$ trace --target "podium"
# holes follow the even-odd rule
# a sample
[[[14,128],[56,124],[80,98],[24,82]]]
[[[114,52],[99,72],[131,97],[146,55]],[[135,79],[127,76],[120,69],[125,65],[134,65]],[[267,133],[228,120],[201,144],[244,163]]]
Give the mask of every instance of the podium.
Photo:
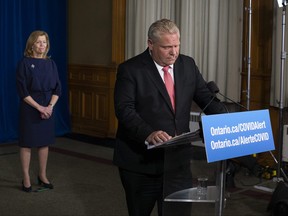
[[[193,142],[181,142],[177,145],[164,145],[165,154],[164,169],[164,174],[163,193],[164,197],[163,210],[163,216],[177,215],[186,216],[194,215],[198,216],[202,214],[198,213],[193,213],[193,209],[197,208],[197,205],[202,204],[214,204],[214,211],[216,216],[222,216],[224,205],[225,181],[226,161],[220,161],[213,163],[214,173],[214,181],[210,182],[211,178],[208,179],[207,195],[205,199],[199,199],[196,194],[197,186],[197,176],[201,175],[205,175],[205,172],[195,173],[193,166],[198,161],[197,157],[201,157],[203,163],[203,156],[205,160],[205,146],[200,137],[193,136]],[[206,171],[200,166],[196,168],[201,171]],[[205,161],[207,166],[211,165]]]
[[[196,185],[193,181],[198,174],[193,173],[191,166],[192,156],[195,148],[201,146],[200,133],[196,131],[180,135],[158,145],[153,148],[163,147],[165,151],[163,193],[164,198],[163,209],[163,215],[166,216],[172,215],[191,216],[192,203],[207,203],[215,203],[215,216],[222,216],[224,204],[226,160],[232,158],[273,150],[275,149],[271,124],[270,119],[269,110],[265,110],[260,110],[202,116],[203,132],[206,144],[205,151],[207,155],[207,161],[217,163],[215,179],[215,185],[208,186],[208,193],[206,199],[199,199],[195,196],[196,192]],[[193,215],[200,216],[201,211]],[[202,148],[205,146],[202,142]]]

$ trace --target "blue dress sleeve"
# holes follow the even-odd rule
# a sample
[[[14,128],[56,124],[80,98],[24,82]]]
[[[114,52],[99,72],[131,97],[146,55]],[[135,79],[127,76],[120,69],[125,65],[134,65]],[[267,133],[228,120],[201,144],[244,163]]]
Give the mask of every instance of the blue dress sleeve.
[[[56,63],[52,60],[53,64],[53,66],[54,76],[56,80],[56,84],[54,90],[53,88],[52,94],[55,95],[61,96],[62,91],[61,87],[61,83],[59,77],[59,75]]]
[[[27,77],[25,65],[23,60],[22,60],[18,63],[16,73],[16,85],[18,94],[21,99],[25,98],[25,97],[29,96],[29,92],[27,88]]]

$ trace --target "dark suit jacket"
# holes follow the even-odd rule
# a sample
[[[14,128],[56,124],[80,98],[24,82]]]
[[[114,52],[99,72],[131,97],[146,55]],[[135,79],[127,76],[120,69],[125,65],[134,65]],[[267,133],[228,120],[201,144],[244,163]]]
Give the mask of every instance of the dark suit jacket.
[[[118,69],[114,95],[115,107],[115,112],[118,119],[118,128],[116,138],[116,145],[114,153],[114,164],[122,168],[138,172],[150,174],[161,174],[163,171],[163,149],[147,150],[145,143],[146,138],[154,131],[159,130],[165,131],[172,136],[178,135],[189,131],[189,125],[191,106],[193,100],[202,108],[209,103],[213,95],[209,90],[193,59],[184,55],[179,55],[174,65],[175,101],[175,113],[173,111],[169,96],[166,90],[165,85],[156,67],[154,62],[148,50],[139,55],[134,57],[119,65]],[[210,114],[226,112],[222,104],[214,101],[206,108],[205,113]]]

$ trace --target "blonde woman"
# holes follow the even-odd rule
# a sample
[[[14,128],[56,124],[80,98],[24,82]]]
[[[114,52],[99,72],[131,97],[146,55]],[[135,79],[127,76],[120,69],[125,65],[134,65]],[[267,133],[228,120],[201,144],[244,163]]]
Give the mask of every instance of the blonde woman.
[[[33,31],[30,35],[27,41],[24,56],[18,64],[16,75],[16,81],[17,89],[20,99],[19,132],[20,157],[23,175],[22,190],[26,192],[32,192],[32,185],[29,173],[31,154],[31,148],[38,148],[39,170],[37,179],[39,185],[49,189],[53,189],[53,186],[48,179],[46,173],[47,162],[48,158],[49,146],[55,142],[54,125],[54,117],[53,108],[57,102],[61,92],[61,84],[59,80],[57,67],[54,61],[47,56],[50,46],[48,33],[41,31]]]

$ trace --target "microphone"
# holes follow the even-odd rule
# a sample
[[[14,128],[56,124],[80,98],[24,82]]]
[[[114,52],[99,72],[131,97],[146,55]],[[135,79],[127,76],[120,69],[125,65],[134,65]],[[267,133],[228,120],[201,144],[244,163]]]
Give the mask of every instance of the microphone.
[[[215,85],[211,84],[208,84],[212,82],[210,82],[206,84],[207,88],[209,89],[212,94],[213,92],[213,97],[211,99],[205,106],[200,113],[199,116],[201,116],[203,112],[207,109],[214,99],[215,100],[220,101],[216,96],[216,95],[219,91],[219,89],[215,83]]]
[[[212,102],[212,101],[218,99],[216,100],[220,101],[216,96],[216,95],[219,91],[219,89],[215,83],[215,85],[211,84],[208,86],[209,83],[212,83],[210,82],[206,84],[207,88],[209,89],[212,94],[213,92],[213,97],[211,99],[200,112],[198,118],[199,116],[199,123],[198,121],[200,133],[200,137],[202,140],[203,143],[204,141],[203,129],[202,124],[201,117],[204,112],[209,106]],[[225,105],[223,104],[224,105],[226,110],[227,110],[228,113],[228,111]]]
[[[209,106],[212,102],[214,100],[219,101],[217,102],[221,101],[217,98],[216,94],[219,93],[219,89],[215,82],[211,81],[207,83],[206,84],[207,88],[209,89],[212,94],[213,92],[213,97],[211,99],[205,106],[201,111],[199,114],[200,117]],[[226,106],[223,104],[224,105],[227,112],[228,114],[229,112]]]
[[[202,110],[199,115],[200,117],[201,115],[209,106],[216,97],[216,95],[215,93],[211,99]]]
[[[248,109],[244,106],[241,104],[237,102],[222,94],[219,89],[217,85],[214,81],[211,81],[207,83],[207,87],[208,87],[210,91],[216,94],[218,93],[219,94],[223,97],[232,102],[238,106],[248,111]]]
[[[202,110],[200,113],[200,117],[201,115],[212,102],[213,100],[217,100],[219,102],[221,101],[217,98],[216,94],[219,93],[220,95],[219,90],[219,88],[218,87],[214,81],[211,81],[206,84],[206,85],[208,89],[209,89],[212,94],[213,92],[213,96],[212,98],[206,105]],[[224,107],[227,113],[229,113],[229,111],[225,105],[225,104],[220,103],[224,106]]]
[[[220,92],[218,91],[220,91],[218,87],[214,81],[211,81],[207,83],[207,86],[211,92],[216,94]]]

